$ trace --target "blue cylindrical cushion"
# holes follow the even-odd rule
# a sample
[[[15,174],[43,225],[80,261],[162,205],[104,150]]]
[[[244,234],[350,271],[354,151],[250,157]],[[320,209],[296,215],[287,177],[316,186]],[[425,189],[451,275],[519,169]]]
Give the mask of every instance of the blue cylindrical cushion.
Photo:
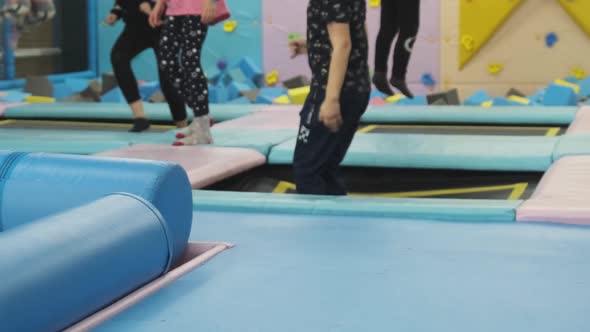
[[[88,203],[113,192],[127,192],[140,196],[156,206],[168,224],[174,244],[174,260],[178,259],[185,250],[192,224],[192,192],[187,174],[180,166],[167,163],[135,160],[112,159],[70,155],[59,155],[36,153],[21,155],[13,162],[0,185],[0,224],[6,230],[19,226],[40,218]]]
[[[18,227],[0,234],[0,270],[2,274],[0,285],[0,331],[60,331],[90,315],[165,273],[171,264],[171,240],[168,236],[166,224],[155,207],[140,197],[128,194],[113,194],[86,205]]]

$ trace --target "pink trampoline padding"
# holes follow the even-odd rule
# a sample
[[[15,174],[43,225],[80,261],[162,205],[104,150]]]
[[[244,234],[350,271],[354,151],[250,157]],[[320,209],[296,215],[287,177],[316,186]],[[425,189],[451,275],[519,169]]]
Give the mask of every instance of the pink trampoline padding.
[[[175,163],[183,167],[187,173],[193,189],[200,189],[240,173],[265,164],[266,160],[265,156],[254,150],[239,148],[231,148],[207,146],[188,146],[176,147],[167,145],[147,144],[142,144],[105,152],[97,154],[98,156],[133,159],[152,160]]]
[[[300,112],[302,108],[302,105],[270,105],[268,106],[263,107],[258,111],[285,112],[285,111],[292,112]]]
[[[260,111],[257,111],[245,116],[216,124],[215,128],[265,129],[298,129],[300,120],[299,115],[300,108],[286,108],[282,110],[268,108]]]
[[[572,156],[562,158],[556,162],[544,176],[532,197],[521,205],[516,212],[516,220],[520,222],[541,222],[580,225],[590,225],[590,156]]]
[[[137,304],[149,296],[190,272],[222,252],[234,246],[226,243],[189,243],[180,264],[165,275],[142,287],[106,308],[85,319],[65,330],[65,332],[75,332],[90,331],[106,321],[111,319],[127,309]]]
[[[584,106],[576,113],[576,117],[569,127],[566,134],[586,134],[590,133],[590,106]]]

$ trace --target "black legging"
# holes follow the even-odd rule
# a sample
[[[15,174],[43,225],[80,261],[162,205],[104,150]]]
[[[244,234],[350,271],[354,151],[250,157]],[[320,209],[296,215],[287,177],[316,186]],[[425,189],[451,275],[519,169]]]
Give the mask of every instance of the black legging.
[[[111,60],[114,72],[119,86],[128,103],[130,104],[141,100],[137,81],[131,66],[131,62],[135,57],[148,48],[153,48],[157,56],[160,37],[160,31],[148,28],[131,28],[126,26],[113,47],[111,54]],[[177,93],[170,81],[162,71],[158,69],[161,88],[162,92],[165,97],[170,109],[174,121],[179,122],[187,119],[187,114],[184,101],[180,94]]]
[[[420,19],[420,0],[382,0],[381,7],[381,17],[380,28],[376,43],[375,66],[375,72],[381,72],[386,73],[388,69],[388,59],[394,38],[398,33],[398,37],[393,57],[394,63],[392,73],[393,78],[400,80],[405,80],[412,50],[419,29]]]

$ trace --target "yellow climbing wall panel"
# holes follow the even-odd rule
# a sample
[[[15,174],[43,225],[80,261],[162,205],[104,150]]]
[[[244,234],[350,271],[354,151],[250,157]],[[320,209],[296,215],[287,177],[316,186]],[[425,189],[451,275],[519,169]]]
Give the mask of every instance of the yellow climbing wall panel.
[[[522,0],[460,0],[460,25],[459,60],[460,68],[463,68],[481,49],[490,39],[501,25],[507,20],[514,11],[522,2]]]
[[[590,36],[590,0],[559,0],[562,6],[586,33]]]

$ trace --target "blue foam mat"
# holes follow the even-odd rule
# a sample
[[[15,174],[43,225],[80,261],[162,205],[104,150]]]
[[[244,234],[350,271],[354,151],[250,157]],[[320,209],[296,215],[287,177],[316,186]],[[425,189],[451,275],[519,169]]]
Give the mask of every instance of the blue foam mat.
[[[193,191],[193,205],[196,210],[203,211],[261,212],[286,214],[354,216],[403,218],[408,219],[449,220],[505,221],[510,222],[515,221],[515,210],[523,201],[493,200],[445,199],[409,199],[400,198],[396,199],[355,197],[332,197],[258,193],[247,193],[204,191]]]
[[[553,159],[553,150],[559,138],[552,137],[481,136],[457,135],[418,135],[396,134],[357,134],[342,165],[350,166],[392,167],[403,168],[432,168],[478,170],[513,171],[546,171],[551,164]],[[292,164],[295,143],[295,138],[273,148],[269,157],[269,164]]]
[[[125,120],[132,119],[132,115],[129,108],[126,104],[116,103],[34,103],[11,107],[6,110],[5,117],[10,118],[33,118],[40,119],[63,118],[94,119],[106,119]],[[261,105],[236,105],[210,104],[210,110],[211,116],[217,121],[225,121],[246,115],[260,109]],[[172,121],[171,116],[167,104],[156,104],[144,103],[145,113],[149,119],[161,121]],[[189,118],[192,119],[192,112],[187,108]]]
[[[554,161],[566,156],[573,156],[590,155],[590,135],[584,134],[576,134],[572,135],[567,135],[560,137],[559,141],[554,151],[553,156]]]
[[[509,223],[435,222],[379,218],[298,216],[280,214],[197,212],[193,216],[197,223],[191,241],[222,240],[236,244],[236,248],[216,256],[213,260],[99,327],[97,331],[250,331],[267,332],[332,331],[347,332],[370,331],[477,331],[482,332],[515,331],[553,332],[558,331],[587,332],[589,302],[587,281],[590,277],[590,267],[587,263],[590,250],[590,229]]]
[[[392,105],[384,105],[382,106],[371,106],[361,120],[365,123],[460,123],[483,124],[493,123],[496,124],[538,124],[569,125],[575,117],[578,107],[523,107],[519,106],[511,107],[499,107],[489,108],[465,106],[420,106],[408,107]]]

